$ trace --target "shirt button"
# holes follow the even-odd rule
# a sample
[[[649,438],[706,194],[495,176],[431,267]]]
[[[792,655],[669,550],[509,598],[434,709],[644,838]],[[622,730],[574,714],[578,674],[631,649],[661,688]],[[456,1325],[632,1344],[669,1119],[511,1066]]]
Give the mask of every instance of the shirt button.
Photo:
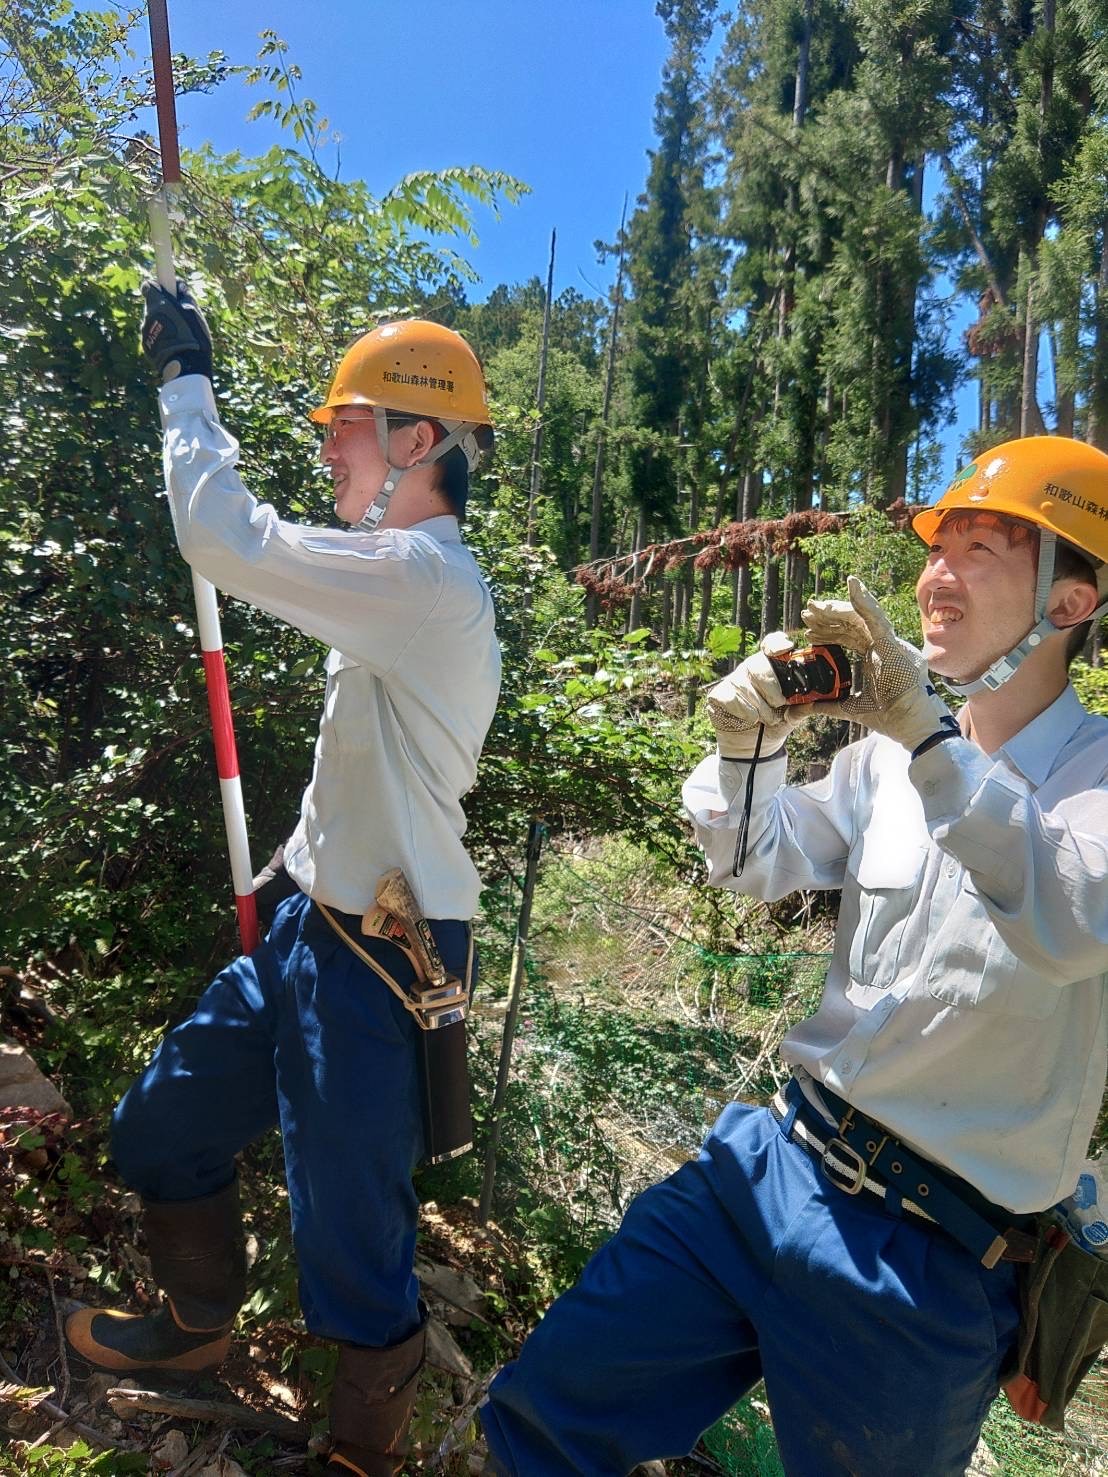
[[[932,795],[937,792],[938,786],[937,781],[930,780],[925,782],[923,787],[926,794]]]
[[[854,1063],[850,1059],[846,1059],[841,1064],[841,1070],[845,1073],[849,1073],[853,1071],[854,1067]]]
[[[947,878],[953,878],[956,874],[958,869],[956,861],[949,861],[946,866],[945,870]]]

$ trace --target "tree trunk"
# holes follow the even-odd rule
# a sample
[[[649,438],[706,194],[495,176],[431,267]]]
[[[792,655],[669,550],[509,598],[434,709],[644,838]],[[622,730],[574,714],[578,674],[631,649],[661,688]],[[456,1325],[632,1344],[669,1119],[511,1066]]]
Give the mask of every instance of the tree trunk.
[[[1055,434],[1073,438],[1074,431],[1075,409],[1075,397],[1073,389],[1063,387],[1059,382],[1061,362],[1063,358],[1062,343],[1069,341],[1071,319],[1055,328],[1052,324],[1048,337],[1050,347],[1055,396]]]
[[[783,628],[788,631],[796,631],[801,625],[801,611],[804,604],[809,570],[809,559],[798,550],[792,550],[786,555]]]
[[[527,545],[532,548],[536,542],[536,519],[537,503],[541,485],[541,465],[540,461],[543,433],[543,417],[545,401],[545,386],[548,355],[556,234],[552,230],[547,286],[544,308],[542,336],[536,402],[537,422],[533,440],[530,484],[527,519]]]
[[[634,584],[628,618],[627,631],[641,629],[642,599],[641,587],[638,582],[640,570],[642,566],[641,554],[646,542],[646,517],[645,510],[639,509],[635,525],[634,542],[634,557],[632,563],[631,573]]]
[[[1034,282],[1036,259],[1034,251],[1027,251],[1025,258],[1027,275],[1025,296],[1023,358],[1020,404],[1020,436],[1041,435],[1047,433],[1037,400],[1039,325],[1035,316],[1034,293]]]
[[[686,560],[681,572],[683,614],[685,622],[691,623],[692,619],[695,585],[695,571],[692,557]],[[700,491],[698,479],[695,475],[691,478],[688,532],[691,536],[697,532],[700,515]],[[676,493],[680,502],[680,487]]]
[[[1040,206],[1033,221],[1033,234],[1021,256],[1026,272],[1023,359],[1020,410],[1020,436],[1046,434],[1046,429],[1037,400],[1037,387],[1040,327],[1036,314],[1034,290],[1039,248],[1046,225],[1046,210]],[[1039,130],[1037,151],[1041,181],[1046,171],[1045,144],[1049,111],[1052,103],[1054,78],[1053,35],[1055,28],[1055,0],[1042,0],[1041,30],[1051,38],[1042,49],[1043,66],[1040,81]]]
[[[752,592],[752,573],[748,563],[742,565],[736,572],[734,591],[735,622],[740,628],[742,644],[740,650],[745,656],[747,632],[752,630],[751,600]],[[761,496],[761,479],[753,469],[748,469],[742,479],[741,500],[737,511],[740,521],[745,523],[751,521],[758,510]]]
[[[793,115],[793,128],[799,130],[805,119],[808,103],[810,67],[810,57],[813,23],[814,0],[804,0],[803,28],[799,45]]]
[[[778,557],[768,550],[765,556],[763,597],[759,635],[762,639],[769,633],[779,629],[781,620],[780,605],[780,566]]]
[[[1108,451],[1108,218],[1102,224],[1100,235],[1100,264],[1094,291],[1093,318],[1092,369],[1088,399],[1087,440],[1102,450]]]
[[[703,649],[706,639],[711,609],[713,574],[710,569],[701,570],[700,588],[700,605],[695,642],[697,649]],[[686,714],[691,719],[696,711],[699,692],[699,683],[694,679],[689,681],[686,691]],[[723,671],[727,670],[728,664],[724,664]]]
[[[696,645],[698,649],[703,648],[705,642],[710,618],[713,586],[713,573],[711,569],[703,569],[701,573],[700,609],[697,628]]]
[[[600,426],[597,440],[591,502],[589,553],[590,563],[599,559],[600,538],[603,519],[603,507],[602,492],[606,434],[610,413],[618,337],[624,267],[626,208],[627,200],[625,196],[619,234],[619,254],[607,359]],[[599,616],[599,601],[591,591],[586,598],[586,628],[594,628]]]

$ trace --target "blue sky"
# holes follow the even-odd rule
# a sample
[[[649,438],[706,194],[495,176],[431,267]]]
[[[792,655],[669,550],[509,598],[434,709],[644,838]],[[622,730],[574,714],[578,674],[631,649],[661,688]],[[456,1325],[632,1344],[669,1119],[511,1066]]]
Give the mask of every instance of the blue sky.
[[[516,282],[536,274],[545,278],[552,227],[559,232],[554,289],[604,290],[611,274],[597,266],[593,241],[615,237],[625,192],[633,203],[645,180],[654,100],[667,47],[651,0],[561,0],[557,5],[528,0],[344,0],[169,0],[173,50],[197,54],[220,48],[235,62],[253,61],[262,27],[278,31],[303,73],[302,93],[315,99],[341,136],[342,174],[365,179],[371,190],[381,194],[409,171],[475,163],[513,173],[533,190],[519,205],[506,207],[500,220],[478,212],[479,249],[464,253],[482,276],[472,295],[481,298],[500,281]],[[235,78],[212,94],[181,98],[178,110],[183,147],[210,140],[216,148],[261,152],[277,135],[268,122],[245,123],[246,113],[262,93]]]
[[[506,206],[500,219],[478,211],[479,247],[463,251],[481,277],[470,296],[480,300],[497,284],[546,275],[551,229],[558,229],[554,292],[572,286],[587,294],[606,291],[613,268],[597,264],[594,241],[614,238],[625,193],[631,210],[645,182],[666,39],[651,0],[406,0],[168,0],[173,50],[202,55],[218,48],[237,64],[254,61],[262,28],[274,29],[289,45],[288,57],[302,69],[301,94],[314,98],[339,134],[342,175],[363,178],[375,193],[383,193],[409,171],[475,163],[513,173],[532,188],[520,205]],[[246,114],[263,93],[236,77],[211,94],[183,97],[177,105],[182,145],[261,153],[280,133],[267,119],[248,124]],[[956,462],[958,442],[976,419],[973,385],[959,390],[957,423],[943,433],[945,470]],[[145,26],[134,33],[135,46],[146,48]],[[957,318],[958,334],[971,314],[967,304]]]

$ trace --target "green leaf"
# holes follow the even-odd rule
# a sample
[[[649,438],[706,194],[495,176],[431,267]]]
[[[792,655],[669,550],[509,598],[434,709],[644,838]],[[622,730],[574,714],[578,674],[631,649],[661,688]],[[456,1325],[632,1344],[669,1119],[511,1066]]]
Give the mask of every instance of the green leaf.
[[[742,633],[738,626],[731,625],[712,628],[709,632],[707,638],[707,650],[714,656],[719,657],[731,654],[741,650],[742,644]]]

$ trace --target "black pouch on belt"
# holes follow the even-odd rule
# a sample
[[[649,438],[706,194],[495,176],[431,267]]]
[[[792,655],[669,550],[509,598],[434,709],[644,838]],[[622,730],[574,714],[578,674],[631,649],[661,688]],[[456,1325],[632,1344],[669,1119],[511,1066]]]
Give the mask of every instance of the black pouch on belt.
[[[472,1148],[474,1131],[471,1109],[465,1019],[435,1030],[419,1030],[417,1044],[421,1072],[425,1138],[425,1161],[430,1164],[440,1163],[459,1156]]]
[[[1064,1409],[1108,1340],[1108,1261],[1083,1250],[1047,1212],[1036,1218],[1037,1244],[1033,1261],[1018,1268],[1021,1316],[1018,1340],[1011,1364],[1002,1377],[1003,1389],[1019,1416],[1058,1431],[1064,1430]]]

